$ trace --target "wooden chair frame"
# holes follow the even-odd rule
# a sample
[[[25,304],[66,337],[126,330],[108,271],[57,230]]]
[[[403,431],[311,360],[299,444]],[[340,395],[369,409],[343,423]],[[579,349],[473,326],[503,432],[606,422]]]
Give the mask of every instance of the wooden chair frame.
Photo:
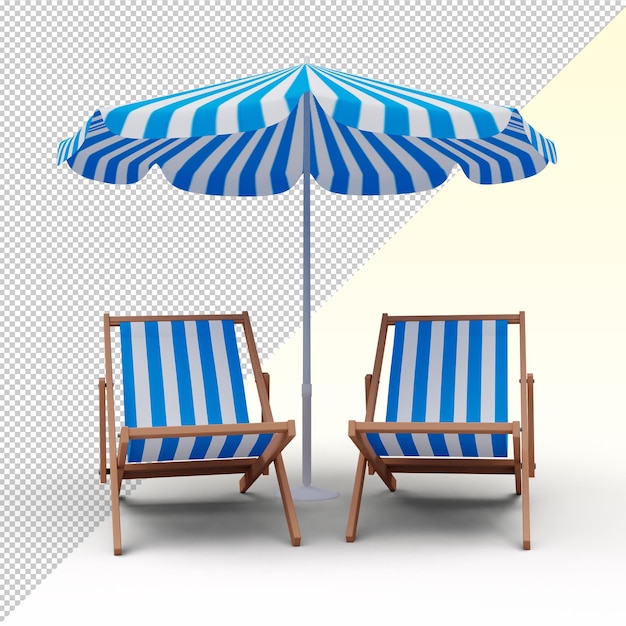
[[[301,535],[291,492],[281,454],[286,445],[295,437],[295,421],[274,422],[269,402],[269,374],[262,372],[248,313],[244,313],[231,315],[128,316],[104,316],[105,377],[99,379],[100,443],[100,482],[105,483],[109,474],[111,478],[112,514],[114,555],[122,554],[120,511],[120,490],[123,479],[241,473],[240,486],[241,493],[246,492],[261,474],[268,474],[270,464],[274,464],[292,546],[300,546]],[[111,346],[111,327],[115,327],[126,321],[223,320],[229,319],[243,327],[261,407],[261,422],[256,423],[132,428],[122,425],[118,444],[117,440],[113,390],[113,368]],[[270,433],[274,436],[262,455],[256,458],[236,458],[187,461],[169,461],[126,463],[126,457],[129,441],[135,439],[254,434]],[[108,430],[108,446],[110,469],[106,464],[106,430]]]
[[[359,455],[345,539],[352,543],[355,539],[363,489],[366,465],[370,474],[377,473],[391,492],[396,490],[395,472],[417,473],[513,474],[515,478],[515,492],[522,497],[522,519],[523,549],[530,550],[530,523],[529,478],[535,476],[534,441],[534,416],[533,375],[526,370],[525,312],[510,315],[422,316],[391,316],[384,314],[382,318],[373,371],[365,377],[366,414],[364,422],[349,421],[348,435],[360,451]],[[448,320],[506,320],[510,324],[519,324],[520,353],[521,420],[504,423],[494,423],[374,422],[374,418],[388,328],[401,321],[443,321]],[[513,435],[513,458],[501,458],[382,457],[377,455],[369,443],[366,434],[373,433],[497,433]]]

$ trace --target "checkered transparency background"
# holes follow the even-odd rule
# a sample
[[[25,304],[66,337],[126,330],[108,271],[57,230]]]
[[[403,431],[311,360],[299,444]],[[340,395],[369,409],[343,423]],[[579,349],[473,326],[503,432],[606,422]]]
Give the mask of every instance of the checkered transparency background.
[[[2,559],[0,619],[6,617],[109,513],[109,491],[98,483],[97,380],[102,373],[102,314],[226,312],[249,310],[262,360],[271,355],[302,323],[301,185],[277,197],[227,199],[195,195],[172,188],[157,170],[133,187],[109,186],[80,178],[67,168],[54,165],[57,140],[74,133],[95,109],[297,64],[303,61],[464,98],[522,107],[624,8],[624,2],[464,1],[325,0],[300,4],[294,1],[135,2],[17,1],[2,9],[2,133],[1,284],[1,412],[0,462]],[[367,199],[330,194],[312,185],[312,305],[316,310],[436,193]]]

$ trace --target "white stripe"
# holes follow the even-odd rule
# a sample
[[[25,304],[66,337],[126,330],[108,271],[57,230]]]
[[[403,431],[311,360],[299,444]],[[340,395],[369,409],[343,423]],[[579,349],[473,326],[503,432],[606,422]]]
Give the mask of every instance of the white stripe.
[[[158,325],[161,364],[163,376],[164,400],[167,426],[181,426],[181,421],[178,388],[171,322],[160,321]]]
[[[427,433],[417,433],[412,435],[413,442],[420,456],[433,456],[434,454]]]
[[[454,400],[453,421],[458,422],[466,422],[467,416],[467,400],[468,368],[469,346],[469,321],[461,320],[457,326],[457,335],[456,358]],[[450,456],[463,456],[458,434],[447,434],[445,437],[446,444]]]
[[[476,434],[475,437],[477,450],[479,457],[493,457],[494,453],[492,439],[492,434]]]
[[[266,126],[270,126],[275,124],[288,117],[291,112],[288,106],[285,96],[287,92],[300,74],[300,71],[295,71],[282,80],[277,86],[261,98],[261,106],[264,117],[266,121]]]
[[[390,142],[390,146],[394,144],[397,146],[398,152],[393,151],[410,173],[415,187],[415,191],[421,191],[434,188],[428,173],[409,153],[398,146],[394,142]],[[457,163],[454,160],[441,153],[432,146],[428,144],[421,139],[414,137],[404,137],[403,139],[411,144],[420,152],[429,157],[441,167],[448,176]],[[387,137],[386,142],[390,141]]]
[[[454,434],[446,433],[444,436],[445,441],[448,451],[449,456],[454,457],[462,457],[463,455],[458,434]]]
[[[432,422],[439,422],[441,417],[440,413],[441,409],[441,392],[444,340],[444,321],[433,321],[431,327],[431,338],[428,371],[428,379],[426,401],[426,412],[425,421]]]
[[[196,325],[194,321],[185,321],[185,332],[189,365],[195,421],[195,425],[208,424],[208,418],[206,406],[206,400],[198,340]]]
[[[454,414],[453,422],[467,422],[467,395],[468,373],[469,339],[469,321],[462,320],[458,322],[457,331],[457,343],[456,360],[455,383]]]
[[[238,447],[233,456],[238,457],[250,457],[250,452],[256,443],[258,439],[259,435],[244,435]]]
[[[380,433],[380,439],[386,451],[388,456],[398,456],[402,457],[404,454],[400,446],[394,433]]]
[[[265,130],[260,130],[254,133],[243,149],[239,151],[238,155],[232,163],[228,172],[224,180],[224,195],[229,195],[236,196],[239,192],[239,183],[242,169],[244,168],[252,152],[261,139]]]
[[[139,158],[141,159],[138,169],[138,179],[144,178],[149,169],[149,165],[156,160],[162,155],[176,148],[176,145],[182,141],[170,143],[161,147],[158,151],[154,151],[156,140],[146,140],[146,144],[140,151],[136,147],[136,143],[133,147],[133,152],[127,157],[119,162],[116,168],[116,182],[122,184],[128,181],[128,171],[130,164],[134,162]],[[108,154],[103,159],[105,168],[112,156]],[[144,155],[151,151],[153,151],[148,158]],[[98,144],[94,147],[98,150]],[[104,168],[101,173],[104,175]]]
[[[241,136],[241,134],[232,134],[199,165],[195,165],[198,169],[191,179],[189,190],[193,192],[201,193],[205,193],[209,177],[215,167],[218,166],[221,160],[235,144]],[[180,155],[175,160],[179,162],[178,169],[202,147],[194,143],[190,148],[188,156],[186,151]],[[185,154],[184,159],[180,158]],[[207,145],[211,140],[207,140]]]
[[[331,187],[334,175],[333,165],[329,158],[329,154],[317,111],[311,106],[314,144],[319,173],[316,181],[323,187],[327,189]],[[348,171],[348,183],[347,194],[360,195],[363,187],[363,174],[337,125],[332,119],[328,118],[327,121],[331,132],[337,144],[338,149]]]
[[[428,173],[413,156],[390,137],[385,135],[381,135],[377,137],[393,155],[397,158],[407,171],[412,181],[414,191],[421,191],[434,188]],[[453,161],[435,150],[429,145],[425,144],[422,140],[411,137],[402,138],[415,146],[417,150],[431,157],[448,175],[455,165]],[[381,194],[391,194],[396,185],[395,177],[381,182]]]
[[[174,460],[189,460],[191,455],[192,450],[195,443],[196,439],[195,437],[181,437],[178,442],[178,445],[175,452],[174,456]]]
[[[485,320],[482,325],[482,343],[481,366],[481,422],[495,422],[495,369],[496,347],[496,322],[493,320]]]
[[[219,400],[222,416],[222,423],[237,423],[236,417],[232,385],[226,349],[222,322],[219,320],[210,320],[209,323],[217,380]]]
[[[274,166],[278,147],[285,133],[286,121],[282,121],[276,128],[266,148],[265,153],[258,165],[255,174],[255,184],[257,195],[269,195],[273,193],[271,177],[271,171]],[[294,132],[290,142],[288,161],[284,170],[290,187],[294,185],[303,172],[302,121],[302,108],[300,107],[296,116]]]
[[[221,451],[224,446],[226,440],[226,436],[221,435],[217,436],[213,436],[204,458],[208,459],[211,458],[218,458]]]
[[[485,320],[482,324],[482,343],[481,366],[481,395],[480,422],[494,423],[495,419],[495,332],[496,322],[492,320]],[[491,435],[485,436],[476,436],[477,451],[479,456],[485,456],[489,457],[494,455]]]
[[[479,181],[481,172],[478,163],[474,160],[473,156],[469,156],[465,153],[460,151],[458,146],[462,146],[474,156],[477,152],[459,142],[434,139],[433,141],[453,154],[458,159],[458,163],[464,163],[469,170],[466,176],[473,181]],[[489,169],[493,171],[493,160],[487,159]]]
[[[152,426],[152,417],[150,395],[147,353],[145,331],[145,327],[143,323],[130,323],[133,360],[133,373],[135,388],[136,410],[137,427],[148,427]]]
[[[158,460],[161,449],[163,443],[163,439],[148,439],[144,440],[144,447],[143,454],[141,460],[143,462],[149,462]]]
[[[357,128],[374,132],[384,133],[386,105],[381,101],[346,83],[341,83],[342,88],[356,97],[361,102],[360,113]],[[328,104],[324,107],[324,102],[320,102],[326,113],[331,117],[335,112],[335,104],[330,108],[331,102],[327,100]]]
[[[399,389],[397,421],[410,422],[412,418],[415,372],[417,347],[418,331],[419,322],[406,322],[402,358]]]
[[[365,157],[373,167],[378,175],[379,183],[379,195],[392,194],[397,192],[396,180],[392,170],[381,156],[365,137],[361,132],[349,129],[355,141],[363,151]],[[357,189],[353,186],[351,178],[349,189],[349,193],[356,194],[362,193],[362,186]]]

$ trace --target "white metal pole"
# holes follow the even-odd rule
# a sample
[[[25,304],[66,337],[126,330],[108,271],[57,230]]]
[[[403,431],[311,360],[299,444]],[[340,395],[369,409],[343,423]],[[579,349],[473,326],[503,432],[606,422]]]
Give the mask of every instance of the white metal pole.
[[[304,128],[303,133],[303,278],[303,368],[302,401],[302,476],[303,486],[292,490],[292,495],[295,500],[325,500],[339,497],[337,492],[311,486],[311,468],[312,464],[311,445],[312,430],[311,417],[312,394],[311,373],[311,252],[310,229],[310,138],[311,119],[310,106],[310,93],[306,92],[303,97]]]

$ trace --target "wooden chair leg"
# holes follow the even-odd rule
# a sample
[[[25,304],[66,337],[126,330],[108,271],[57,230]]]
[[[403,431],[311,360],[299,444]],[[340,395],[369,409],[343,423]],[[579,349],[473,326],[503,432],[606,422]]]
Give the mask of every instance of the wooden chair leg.
[[[522,513],[523,539],[523,550],[530,550],[531,545],[530,542],[530,513],[529,490],[529,471],[528,464],[524,463],[522,466]]]
[[[105,484],[107,479],[106,466],[106,436],[105,423],[106,405],[105,382],[104,378],[99,378],[99,444],[100,466],[100,483]]]
[[[517,495],[522,494],[522,487],[521,482],[522,478],[521,471],[521,458],[520,435],[520,426],[518,421],[513,424],[513,447],[515,470],[515,490]]]
[[[291,540],[292,546],[299,546],[301,542],[301,534],[293,500],[281,454],[278,455],[274,462],[279,487]]]
[[[532,373],[527,373],[527,380],[528,402],[528,428],[529,432],[528,435],[529,457],[529,477],[535,477],[535,462],[534,439],[534,378]]]
[[[364,483],[366,462],[365,457],[361,454],[359,454],[354,486],[348,521],[346,531],[346,542],[354,542],[356,534],[356,530],[357,526]]]
[[[119,483],[116,471],[112,471],[111,482],[110,480],[111,500],[111,515],[113,531],[113,537],[114,555],[122,555],[120,509],[120,490],[118,486]]]
[[[267,391],[268,397],[269,400],[270,390],[270,377],[269,373],[265,372],[263,372],[263,381]],[[263,475],[267,476],[270,472],[270,466],[269,464],[263,472]],[[265,416],[262,415],[262,421],[265,421]]]

